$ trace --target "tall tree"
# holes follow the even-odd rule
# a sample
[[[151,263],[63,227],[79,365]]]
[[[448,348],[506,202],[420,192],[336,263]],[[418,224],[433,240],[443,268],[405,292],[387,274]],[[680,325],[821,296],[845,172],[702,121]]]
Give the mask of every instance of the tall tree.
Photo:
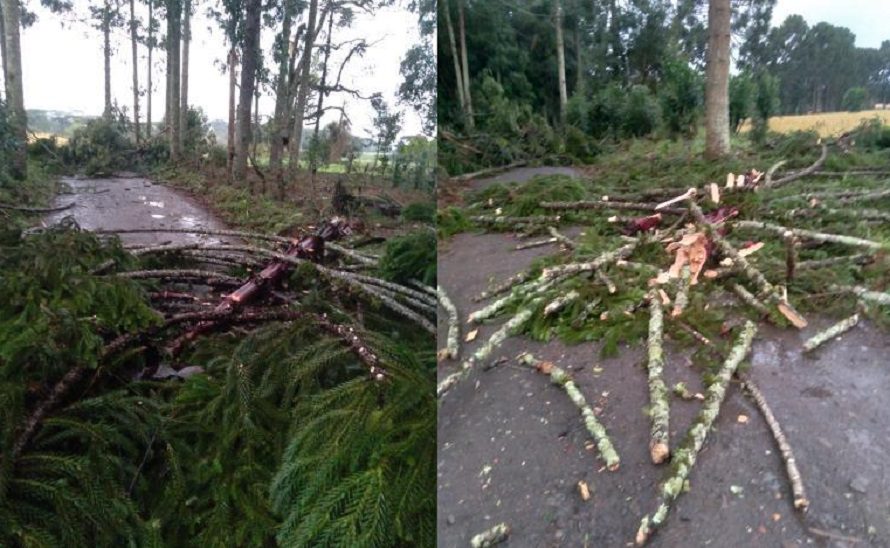
[[[436,121],[436,55],[434,45],[432,41],[435,31],[436,19],[436,0],[416,0],[409,4],[410,8],[418,14],[421,38],[419,42],[412,46],[401,61],[400,70],[403,80],[398,92],[401,103],[410,105],[421,117],[425,134],[431,135],[435,131]]]
[[[293,129],[289,145],[289,168],[293,172],[299,169],[303,131],[304,116],[308,99],[312,51],[314,46],[314,42],[322,22],[325,18],[323,13],[319,21],[317,17],[318,11],[318,0],[311,0],[309,9],[309,13],[302,57],[300,63],[299,90],[297,94],[295,107],[293,111]]]
[[[717,158],[727,155],[730,149],[729,106],[728,94],[731,45],[731,0],[710,0],[708,26],[709,37],[707,56],[705,95],[706,137],[705,155],[709,158]]]
[[[21,180],[27,178],[27,119],[24,104],[22,77],[21,45],[20,40],[21,10],[20,3],[16,0],[2,0],[2,6],[5,49],[4,58],[6,97],[9,110],[9,123],[14,141],[11,146],[10,173],[14,178]]]
[[[132,57],[133,105],[133,115],[135,138],[137,144],[141,141],[139,111],[139,92],[138,67],[137,22],[135,12],[135,0],[129,0],[130,14],[130,23],[129,21],[131,44]]]
[[[450,9],[448,0],[441,0],[442,2],[444,17],[450,48],[451,55],[454,65],[454,69],[457,91],[457,95],[464,120],[468,128],[472,128],[472,119],[469,115],[467,109],[467,103],[464,91],[462,64],[457,48],[454,29],[450,13]]]
[[[259,45],[260,23],[262,12],[262,0],[246,0],[245,5],[245,21],[241,52],[242,66],[236,124],[235,141],[235,155],[232,168],[232,178],[237,182],[244,181],[246,177],[249,148],[251,141],[251,109],[260,55]]]
[[[297,54],[297,46],[303,26],[299,27],[296,37],[292,43],[291,38],[293,22],[297,9],[297,0],[285,0],[282,6],[282,27],[275,40],[274,59],[278,64],[278,73],[275,86],[275,107],[271,125],[269,166],[273,177],[281,180],[282,153],[289,134],[288,114],[291,100],[290,89],[290,77]]]
[[[192,0],[184,0],[183,11],[182,51],[181,56],[181,87],[179,117],[179,148],[181,152],[184,149],[185,139],[188,129],[188,102],[189,80],[189,54],[191,38],[191,22]]]
[[[461,51],[462,71],[462,78],[464,90],[464,95],[466,103],[468,126],[471,130],[474,126],[474,114],[469,72],[467,46],[465,25],[464,0],[456,0],[458,9],[459,29],[459,34]]]
[[[121,19],[119,0],[104,0],[102,7],[90,7],[94,17],[99,20],[99,27],[103,36],[104,83],[104,106],[103,117],[110,118],[112,114],[111,69],[111,59],[112,53],[111,32],[112,28],[121,25]]]
[[[181,129],[179,112],[180,108],[180,50],[182,15],[182,7],[181,0],[166,0],[167,14],[167,52],[168,80],[168,102],[167,106],[168,118],[168,135],[170,158],[174,162],[179,160],[181,155],[181,148],[180,133]]]
[[[566,108],[568,99],[567,92],[565,58],[565,49],[563,29],[563,15],[562,6],[560,0],[553,0],[553,16],[555,29],[556,43],[559,102],[560,123],[564,125],[566,116]]]
[[[151,139],[153,123],[152,119],[153,69],[153,52],[155,45],[155,40],[154,35],[156,20],[154,16],[154,7],[153,0],[147,0],[148,12],[149,16],[148,21],[147,50],[147,69],[146,100],[146,137]]]

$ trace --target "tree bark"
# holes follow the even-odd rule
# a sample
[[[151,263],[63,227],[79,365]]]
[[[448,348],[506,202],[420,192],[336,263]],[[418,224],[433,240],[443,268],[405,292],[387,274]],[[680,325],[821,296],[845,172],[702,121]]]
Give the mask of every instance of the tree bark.
[[[279,179],[281,175],[282,154],[288,132],[287,114],[291,96],[289,92],[289,77],[293,60],[296,56],[296,41],[292,53],[290,50],[292,25],[295,8],[294,0],[288,0],[284,6],[282,28],[278,43],[279,71],[276,82],[276,98],[274,115],[271,126],[269,167],[273,177]],[[296,39],[299,40],[299,31]]]
[[[0,69],[2,69],[2,75],[4,86],[7,78],[6,73],[6,61],[7,57],[6,48],[6,39],[4,13],[4,9],[0,5]]]
[[[192,0],[185,0],[183,11],[182,55],[181,60],[181,90],[179,114],[179,142],[178,147],[181,152],[185,147],[185,140],[188,128],[188,98],[189,76],[189,55],[191,36],[191,22]]]
[[[154,11],[153,0],[148,0],[148,10],[149,14],[148,23],[148,36],[147,47],[148,51],[147,60],[147,80],[146,103],[146,121],[145,128],[146,138],[150,139],[152,135],[152,103],[153,83],[152,79],[153,69],[152,60],[153,62],[154,36]]]
[[[9,111],[9,124],[14,140],[12,144],[13,148],[10,159],[10,173],[16,179],[21,180],[27,178],[27,119],[24,104],[20,35],[20,22],[21,14],[19,2],[4,0],[2,9],[3,13],[5,50],[4,57],[6,96]]]
[[[171,161],[179,161],[181,152],[180,143],[180,133],[181,129],[179,113],[180,99],[180,51],[181,29],[181,17],[182,13],[180,0],[167,0],[168,44],[168,79],[169,99],[167,107],[168,117],[168,132],[170,156]]]
[[[237,77],[236,73],[238,62],[237,50],[234,42],[230,49],[228,57],[229,85],[229,104],[227,134],[227,172],[231,175],[235,157],[236,91]]]
[[[256,74],[259,55],[259,39],[262,4],[261,0],[249,0],[245,6],[246,14],[242,50],[242,69],[240,81],[239,103],[236,116],[235,153],[232,169],[232,177],[236,182],[243,181],[246,177],[248,155],[251,138],[251,111],[256,80]]]
[[[459,29],[462,65],[462,78],[467,111],[468,127],[471,131],[474,127],[474,113],[473,108],[467,56],[465,21],[463,5],[464,0],[457,0],[459,23]]]
[[[560,123],[564,125],[566,117],[567,95],[567,90],[565,66],[565,51],[563,27],[563,15],[560,0],[554,0],[553,5],[556,40],[557,58],[559,102]]]
[[[133,67],[132,71],[133,87],[133,104],[134,108],[133,115],[135,138],[137,145],[141,142],[141,137],[139,115],[139,94],[138,71],[138,49],[135,12],[135,0],[130,0],[130,32],[132,55],[132,63]]]
[[[300,69],[299,88],[297,95],[296,105],[294,109],[294,124],[289,146],[289,170],[293,173],[298,170],[301,153],[301,144],[303,132],[303,120],[308,96],[311,64],[311,57],[315,39],[320,25],[317,24],[318,0],[311,0],[308,23]]]
[[[464,93],[462,66],[457,48],[454,30],[451,18],[448,0],[442,0],[446,26],[448,35],[452,59],[453,59],[458,99],[461,110],[468,127],[472,124],[467,113],[466,99]]]
[[[111,4],[110,0],[105,0],[102,18],[103,45],[104,68],[104,109],[103,114],[106,119],[110,119],[112,112],[111,85],[111,46],[110,37],[111,15]]]
[[[712,159],[722,157],[729,153],[730,145],[729,113],[728,98],[730,58],[731,48],[731,0],[710,0],[708,25],[709,37],[707,58],[705,100],[706,114],[706,145],[705,156]]]

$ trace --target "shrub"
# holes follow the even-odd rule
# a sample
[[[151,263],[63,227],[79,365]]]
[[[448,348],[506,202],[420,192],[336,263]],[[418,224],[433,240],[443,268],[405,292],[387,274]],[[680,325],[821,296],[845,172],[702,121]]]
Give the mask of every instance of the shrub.
[[[436,251],[437,245],[436,238],[432,231],[424,229],[407,235],[394,238],[389,241],[379,266],[382,277],[389,280],[404,283],[414,280],[430,285],[434,285],[436,281]]]
[[[594,95],[588,110],[587,130],[594,138],[612,137],[618,137],[621,127],[623,115],[626,107],[626,95],[623,89],[617,84],[611,84]]]
[[[663,84],[660,93],[661,115],[668,133],[673,137],[681,136],[690,137],[695,133],[702,103],[702,80],[699,74],[685,62],[674,60],[665,64]]]
[[[730,126],[731,130],[735,133],[739,132],[746,119],[750,118],[754,93],[754,84],[749,74],[743,74],[731,76],[729,87],[729,104]]]
[[[83,168],[88,175],[104,174],[123,168],[128,167],[131,154],[135,152],[133,144],[127,137],[127,121],[121,117],[103,118],[91,119],[85,127],[76,130],[64,151],[63,157],[68,164]]]
[[[436,207],[434,203],[424,202],[416,202],[408,205],[402,210],[401,215],[403,220],[408,221],[431,223],[434,221]]]
[[[659,119],[658,107],[651,92],[647,87],[640,85],[635,85],[630,90],[627,96],[627,102],[624,111],[622,128],[625,135],[635,137],[642,137],[650,134],[658,127]]]
[[[851,112],[858,112],[863,110],[866,108],[867,98],[867,92],[865,88],[861,87],[853,87],[846,91],[842,99],[842,109]]]
[[[751,136],[755,143],[761,144],[765,141],[768,130],[768,124],[769,118],[777,111],[779,100],[779,79],[763,71],[756,79],[756,88],[754,100],[754,107]]]
[[[599,150],[595,143],[580,129],[574,126],[570,125],[564,129],[564,149],[565,153],[581,163],[588,163],[593,162]]]
[[[566,123],[584,132],[589,132],[589,117],[590,101],[582,94],[577,94],[568,99],[566,110]]]
[[[885,125],[880,118],[875,117],[860,124],[856,131],[857,135],[857,145],[867,149],[885,149],[890,148],[890,126]]]

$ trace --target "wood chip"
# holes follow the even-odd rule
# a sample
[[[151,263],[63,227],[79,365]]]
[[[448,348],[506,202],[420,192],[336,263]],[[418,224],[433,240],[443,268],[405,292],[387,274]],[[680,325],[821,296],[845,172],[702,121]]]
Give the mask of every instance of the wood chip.
[[[720,193],[718,185],[715,183],[710,183],[709,186],[710,194],[710,198],[713,203],[718,204],[720,203]]]
[[[735,187],[737,188],[741,188],[745,186],[745,177],[743,174],[739,174],[736,179]]]
[[[465,338],[465,342],[472,342],[477,337],[479,329],[475,329],[467,333],[466,337]]]
[[[658,289],[658,292],[661,299],[663,305],[666,306],[670,304],[671,300],[667,293],[662,289]]]
[[[725,187],[729,189],[733,188],[735,180],[735,175],[732,173],[728,173],[726,178],[726,182]]]
[[[581,497],[583,501],[588,501],[590,498],[590,493],[588,484],[583,480],[578,481],[578,487]]]
[[[670,199],[655,206],[654,210],[659,210],[674,204],[685,200],[691,196],[693,196],[697,193],[695,188],[690,188],[687,192],[680,196]]]
[[[548,375],[550,374],[554,366],[553,362],[545,361],[541,361],[535,366],[540,373]]]
[[[739,414],[737,418],[737,422],[741,424],[747,424],[749,420],[748,416],[743,414]]]
[[[719,274],[716,270],[712,269],[708,269],[703,271],[703,276],[708,279],[713,279],[717,278]]]
[[[758,242],[753,244],[738,251],[739,256],[746,257],[754,253],[763,248],[765,244],[762,242]]]

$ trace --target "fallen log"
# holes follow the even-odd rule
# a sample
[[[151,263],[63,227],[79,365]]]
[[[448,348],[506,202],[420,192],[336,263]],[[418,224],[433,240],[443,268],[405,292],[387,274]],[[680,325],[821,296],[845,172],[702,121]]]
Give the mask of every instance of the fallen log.
[[[860,319],[859,313],[857,313],[837,323],[823,331],[813,336],[804,343],[803,348],[803,352],[811,352],[828,341],[848,331],[857,325]]]
[[[635,238],[634,241],[614,250],[603,253],[593,261],[577,263],[572,263],[546,268],[542,271],[541,279],[552,279],[558,276],[569,274],[575,274],[587,271],[594,271],[602,268],[618,260],[625,259],[631,255],[641,242],[642,238]]]
[[[523,167],[527,165],[527,161],[519,161],[502,166],[487,168],[474,172],[451,177],[452,180],[456,182],[462,182],[485,176],[491,175],[519,167]]]
[[[890,293],[884,293],[870,290],[862,286],[849,286],[831,285],[830,288],[833,291],[845,292],[854,294],[861,300],[875,303],[881,305],[890,306]]]
[[[575,383],[566,371],[552,363],[539,360],[527,352],[518,357],[521,364],[535,368],[538,372],[550,376],[552,383],[560,386],[565,390],[569,397],[582,414],[586,428],[593,438],[597,446],[599,456],[605,464],[609,471],[617,471],[620,466],[620,458],[613,445],[604,426],[600,422]]]
[[[601,200],[599,201],[552,202],[541,202],[541,207],[545,209],[562,210],[606,209],[639,211],[668,214],[679,215],[686,213],[686,209],[666,207],[661,209],[657,209],[657,204],[628,202],[623,202],[608,200]]]
[[[652,290],[649,295],[650,320],[647,345],[648,349],[648,359],[647,364],[649,395],[649,414],[651,423],[650,434],[650,456],[653,463],[659,464],[665,461],[670,454],[669,441],[669,406],[668,391],[663,376],[664,361],[663,342],[663,317],[662,304],[659,296]]]
[[[30,207],[18,206],[0,203],[0,209],[16,211],[28,213],[49,213],[61,211],[69,209],[75,206],[75,201],[62,206],[45,208]]]
[[[510,277],[508,279],[489,290],[484,291],[471,299],[475,302],[481,302],[510,290],[515,286],[526,282],[531,276],[530,272],[524,271]]]
[[[792,449],[765,398],[755,383],[746,377],[742,377],[743,381],[743,387],[755,402],[770,430],[779,448],[791,486],[793,497],[793,506],[804,513],[808,509],[809,503]]]
[[[666,520],[671,504],[683,491],[684,486],[718,414],[731,379],[740,364],[749,352],[757,329],[753,322],[748,321],[733,346],[727,359],[706,391],[705,400],[683,443],[673,454],[672,463],[674,471],[670,477],[661,484],[659,496],[659,506],[650,519],[648,514],[642,519],[635,540],[638,545],[644,545],[650,537]]]
[[[457,309],[450,299],[442,286],[437,286],[438,299],[448,316],[448,329],[446,345],[443,355],[446,359],[457,359],[459,356],[460,334],[459,318]]]
[[[767,176],[764,184],[764,188],[776,188],[787,184],[817,172],[823,166],[828,154],[828,147],[827,143],[822,143],[820,156],[814,163],[805,169],[790,174],[777,180],[772,181],[770,176]]]
[[[890,249],[890,244],[850,236],[817,232],[804,229],[790,228],[763,221],[734,221],[733,226],[739,229],[758,229],[772,232],[784,237],[786,234],[790,234],[799,239],[804,239],[820,243],[836,243],[850,246],[876,250],[885,249]]]

